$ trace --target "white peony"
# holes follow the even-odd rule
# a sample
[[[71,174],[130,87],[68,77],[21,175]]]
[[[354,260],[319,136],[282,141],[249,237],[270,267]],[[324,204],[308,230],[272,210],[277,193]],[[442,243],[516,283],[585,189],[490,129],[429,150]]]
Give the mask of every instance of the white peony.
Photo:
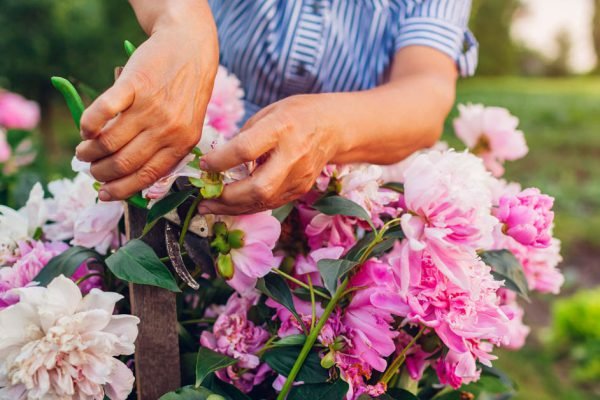
[[[20,297],[20,302],[0,312],[0,400],[57,400],[62,399],[101,400],[106,396],[112,400],[126,399],[133,387],[134,377],[132,371],[115,357],[122,355],[131,355],[134,351],[134,342],[137,337],[139,318],[129,315],[113,315],[115,304],[123,297],[118,294],[94,289],[84,297],[75,283],[63,276],[54,279],[47,287],[29,287],[14,290]]]

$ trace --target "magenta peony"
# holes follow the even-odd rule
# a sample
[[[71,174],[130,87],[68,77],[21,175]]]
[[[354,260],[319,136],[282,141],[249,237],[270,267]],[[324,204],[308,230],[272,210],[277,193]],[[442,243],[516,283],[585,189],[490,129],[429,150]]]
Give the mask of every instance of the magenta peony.
[[[543,194],[536,188],[528,188],[513,196],[502,196],[499,200],[499,205],[494,214],[504,226],[504,231],[520,243],[524,245],[538,247],[549,247],[552,238],[551,231],[554,215],[552,211],[554,199],[551,197]]]
[[[3,92],[0,91],[0,126],[10,129],[15,129],[30,130],[35,128],[39,122],[40,116],[40,110],[38,104],[33,101],[29,101],[17,94],[5,91]]]
[[[507,160],[516,160],[525,156],[528,150],[523,133],[517,129],[519,120],[510,114],[508,110],[498,107],[486,107],[480,104],[458,105],[460,116],[454,120],[454,127],[456,134],[467,146],[471,151],[482,158],[487,168],[496,176],[501,176],[504,172],[503,163]]]

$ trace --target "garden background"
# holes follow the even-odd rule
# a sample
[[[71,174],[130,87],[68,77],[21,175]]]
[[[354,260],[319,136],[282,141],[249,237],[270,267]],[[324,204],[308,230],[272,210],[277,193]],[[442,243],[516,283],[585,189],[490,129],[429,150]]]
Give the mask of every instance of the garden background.
[[[480,43],[480,63],[477,77],[459,81],[457,102],[478,102],[505,107],[519,117],[530,148],[529,156],[508,166],[507,179],[523,182],[524,186],[535,186],[556,198],[556,233],[563,243],[563,269],[566,281],[559,301],[537,295],[527,307],[525,322],[534,328],[524,349],[515,353],[502,351],[497,365],[509,372],[519,386],[518,399],[591,399],[600,396],[600,235],[600,71],[595,59],[600,53],[600,0],[578,0],[570,2],[568,8],[559,0],[474,0],[471,27]],[[121,0],[3,0],[0,9],[0,86],[20,93],[41,103],[42,121],[35,138],[39,149],[38,159],[12,182],[14,198],[1,200],[20,206],[34,183],[71,175],[70,160],[79,137],[61,100],[50,86],[49,77],[53,75],[70,76],[87,94],[110,85],[113,67],[126,62],[121,43],[124,38],[139,44],[144,38],[129,7]],[[460,149],[460,143],[448,134],[443,138]],[[447,123],[447,133],[456,114],[454,110]]]

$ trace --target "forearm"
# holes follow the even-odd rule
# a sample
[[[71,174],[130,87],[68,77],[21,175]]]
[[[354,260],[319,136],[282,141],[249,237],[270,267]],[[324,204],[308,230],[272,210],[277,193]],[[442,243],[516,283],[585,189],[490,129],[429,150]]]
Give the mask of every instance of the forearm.
[[[432,75],[423,74],[402,78],[372,90],[361,92],[328,94],[325,103],[331,108],[337,110],[332,113],[332,131],[340,137],[339,146],[333,161],[337,163],[366,162],[380,164],[387,164],[399,161],[417,150],[431,146],[440,138],[444,121],[454,102],[454,85]]]
[[[184,24],[187,22],[197,22],[199,27],[206,27],[209,29],[214,29],[214,24],[210,8],[206,0],[129,0],[130,3],[143,30],[150,35],[162,25],[167,25]]]

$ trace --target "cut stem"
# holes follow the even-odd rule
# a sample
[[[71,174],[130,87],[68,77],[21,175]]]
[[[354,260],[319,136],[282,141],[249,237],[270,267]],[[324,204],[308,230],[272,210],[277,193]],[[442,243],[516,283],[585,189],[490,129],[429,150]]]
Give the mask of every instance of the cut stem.
[[[278,274],[296,284],[308,290],[310,290],[310,286],[294,277],[278,269],[274,268],[273,267],[272,271],[277,274]],[[314,289],[313,290],[316,295],[318,295],[326,299],[331,299],[331,296],[328,295],[318,290]]]
[[[390,380],[397,372],[402,365],[406,358],[406,355],[408,351],[417,341],[421,336],[426,328],[423,326],[411,341],[407,345],[396,357],[392,362],[379,381],[387,385]]]
[[[199,203],[202,199],[202,197],[198,192],[198,195],[194,200],[186,215],[182,228],[182,230],[179,239],[179,246],[183,246],[185,239],[192,217],[193,217]]]

